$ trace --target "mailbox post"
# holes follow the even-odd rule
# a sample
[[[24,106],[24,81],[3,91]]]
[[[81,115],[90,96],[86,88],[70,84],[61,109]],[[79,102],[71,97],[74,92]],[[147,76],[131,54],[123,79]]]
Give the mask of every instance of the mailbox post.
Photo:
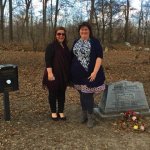
[[[8,121],[11,119],[10,114],[10,106],[9,97],[9,93],[8,92],[4,92],[3,100],[4,108],[4,118],[7,122]]]
[[[0,65],[0,93],[3,93],[4,94],[3,98],[4,110],[4,117],[5,121],[9,121],[11,119],[10,110],[9,94],[9,92],[18,90],[19,89],[18,82],[18,67],[16,65],[10,64],[3,64],[5,65]]]

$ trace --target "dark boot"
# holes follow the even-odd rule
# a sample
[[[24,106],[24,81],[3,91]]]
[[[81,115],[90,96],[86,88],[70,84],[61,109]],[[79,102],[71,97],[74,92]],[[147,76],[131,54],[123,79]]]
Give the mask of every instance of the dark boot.
[[[81,123],[85,123],[86,122],[88,118],[87,117],[87,111],[82,111],[81,117],[80,120]]]
[[[88,118],[87,127],[91,128],[94,127],[95,123],[94,117],[93,114],[88,114]]]

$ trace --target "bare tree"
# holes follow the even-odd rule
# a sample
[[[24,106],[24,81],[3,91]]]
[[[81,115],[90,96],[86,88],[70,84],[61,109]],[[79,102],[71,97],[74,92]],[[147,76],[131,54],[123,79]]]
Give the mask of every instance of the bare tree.
[[[48,18],[48,34],[51,35],[49,34],[54,35],[52,34],[51,34],[54,28],[54,18],[53,20],[54,16],[53,18],[54,14],[54,7],[52,1],[53,0],[50,0],[50,6],[49,4],[47,10],[48,8],[48,16],[47,14]],[[50,42],[53,38],[53,36],[48,37],[50,38]]]
[[[26,30],[27,38],[29,38],[29,11],[31,4],[32,0],[25,0],[26,10],[25,8],[26,14],[25,18],[26,26]]]
[[[109,28],[109,40],[108,40],[111,44],[112,42],[112,30],[113,30],[112,26],[113,12],[113,0],[110,0],[109,3],[109,15],[110,13],[109,17],[110,15]]]
[[[105,36],[105,18],[104,5],[104,0],[100,1],[102,2],[102,9],[101,7],[102,11],[101,9],[102,15],[102,41],[104,44]]]
[[[1,13],[0,17],[1,15],[0,22],[0,27],[1,39],[3,43],[4,41],[4,11],[6,4],[7,0],[4,0],[4,2],[3,4],[3,0],[0,0],[0,15]]]
[[[146,45],[150,43],[150,24],[149,20],[150,16],[150,11],[149,0],[141,0],[141,10],[137,13],[132,12],[131,14],[132,8],[130,5],[130,0],[83,0],[77,1],[81,3],[81,7],[77,7],[80,5],[76,5],[77,0],[54,0],[38,0],[43,4],[43,8],[40,12],[42,15],[37,16],[38,12],[35,16],[34,6],[37,4],[34,4],[32,8],[33,0],[0,0],[0,35],[1,41],[4,41],[6,37],[11,41],[16,40],[19,42],[32,42],[33,49],[36,50],[38,47],[43,48],[43,46],[46,46],[46,42],[53,39],[53,34],[54,30],[59,23],[67,28],[67,34],[69,38],[70,44],[74,38],[78,36],[78,33],[76,32],[78,24],[87,18],[87,19],[92,25],[94,36],[98,37],[102,42],[103,44],[110,43],[117,41],[121,42],[125,40],[131,42],[142,42]],[[9,9],[5,11],[5,13],[9,13],[9,24],[5,27],[4,7],[5,9],[8,1],[8,5]],[[135,20],[130,19],[130,17],[133,17],[133,13]],[[63,13],[59,13],[60,9]],[[84,7],[81,9],[83,3]],[[51,37],[46,36],[49,34]],[[135,39],[136,35],[138,37]],[[30,41],[26,40],[30,39]],[[6,36],[9,35],[9,37]]]
[[[52,0],[51,1],[51,16],[50,14],[51,18],[51,25],[53,29],[53,11]]]
[[[106,28],[110,23],[110,6],[108,1],[106,0],[100,0],[102,1],[98,1],[96,4],[95,11],[99,17],[99,19],[96,15],[95,19],[96,18],[97,29],[98,31],[98,36],[99,38],[100,29],[101,31],[101,37],[103,44],[105,41]],[[111,21],[111,26],[112,24],[112,19]],[[111,14],[112,16],[112,13]]]
[[[94,12],[95,14],[95,18],[97,31],[97,38],[100,38],[100,29],[98,17],[96,13],[96,11]]]
[[[141,34],[141,25],[143,18],[143,0],[141,0],[141,9],[139,13],[138,26],[138,36],[137,34],[138,38],[137,42],[139,43],[142,35]]]
[[[12,10],[12,0],[9,0],[9,41],[13,41],[13,16],[12,13],[13,15]]]
[[[56,4],[55,15],[54,28],[55,29],[57,25],[57,21],[59,9],[58,8],[59,4],[59,0],[56,0]]]
[[[45,38],[46,34],[46,14],[47,4],[48,0],[43,0],[43,43],[45,46],[46,38],[45,40],[46,36]]]
[[[90,17],[90,21],[91,25],[93,22],[94,16],[95,18],[94,13],[95,15],[94,6],[95,0],[91,0],[91,4]]]
[[[144,11],[145,9],[144,14],[144,45],[147,45],[148,43],[148,35],[149,29],[148,31],[149,25],[150,11],[150,0],[148,1],[146,1],[144,5]]]
[[[129,15],[130,5],[130,1],[128,0],[126,0],[125,11],[125,28],[124,29],[125,39],[123,40],[128,41],[128,37],[129,29],[128,31],[129,23]]]

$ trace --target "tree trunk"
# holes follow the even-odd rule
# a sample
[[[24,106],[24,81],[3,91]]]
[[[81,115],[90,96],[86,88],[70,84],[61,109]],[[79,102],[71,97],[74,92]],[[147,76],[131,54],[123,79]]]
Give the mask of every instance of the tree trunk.
[[[137,40],[138,38],[137,43],[139,43],[141,39],[141,25],[142,17],[140,12],[140,14],[138,24],[138,33],[137,37],[138,35]]]
[[[55,12],[55,16],[54,29],[55,31],[57,24],[57,20],[59,9],[58,11],[59,0],[56,0],[56,7]]]
[[[50,33],[53,33],[54,26],[53,25],[53,9],[52,0],[51,0],[50,5],[50,9],[49,22],[49,35],[52,35],[50,37],[50,41],[54,40],[53,39],[53,35]]]
[[[150,24],[149,23],[150,9],[150,0],[146,2],[144,8],[145,6],[144,10],[145,8],[144,19],[144,45],[148,45],[148,43],[149,39],[148,41],[149,34],[149,30]]]
[[[113,31],[112,26],[112,16],[113,16],[112,12],[113,14],[112,10],[113,0],[110,0],[109,8],[110,14],[109,28],[109,42],[112,43],[112,35],[113,34],[112,31],[113,33],[112,29]]]
[[[149,10],[150,10],[149,8],[146,12],[145,16],[145,20],[144,33],[144,45],[147,45],[148,44],[147,40],[148,42],[148,28],[149,14]]]
[[[33,13],[32,8],[33,10],[32,2],[31,0],[31,22],[30,35],[32,42],[32,47],[33,51],[37,51],[36,50],[35,46],[36,48],[35,43],[35,38],[36,38],[34,34],[33,25]]]
[[[147,45],[147,32],[148,24],[146,19],[145,23],[144,32],[144,45]]]
[[[141,39],[141,23],[143,19],[143,0],[141,2],[141,8],[139,16],[138,25],[138,34],[137,37],[138,35],[137,39],[137,43],[139,43]]]
[[[98,40],[100,37],[100,28],[98,22],[98,18],[96,12],[95,13],[96,24],[97,30],[97,34]]]
[[[53,13],[52,10],[53,12],[52,6],[53,8],[52,4],[52,0],[51,1],[51,26],[53,29]]]
[[[46,16],[47,2],[49,0],[43,0],[43,43],[45,48],[46,38]]]
[[[127,5],[125,11],[125,30],[124,28],[125,34],[125,39],[123,40],[128,41],[128,36],[129,30],[128,32],[129,20],[129,14],[130,4],[129,0],[127,0]]]
[[[25,0],[26,6],[26,15],[25,19],[26,23],[26,28],[27,40],[29,37],[29,10],[31,3],[32,0]]]
[[[13,24],[12,11],[12,0],[9,0],[9,41],[13,41]]]
[[[104,0],[102,0],[102,40],[103,44],[105,40],[105,20],[104,7]]]
[[[4,5],[3,2],[3,0],[0,0],[0,15],[1,13],[0,17],[1,15],[0,22],[0,29],[1,37],[1,41],[4,42],[4,11],[6,4],[7,0],[4,1]]]
[[[94,20],[93,21],[94,17],[94,6],[95,0],[91,0],[91,4],[90,17],[90,24],[92,24]]]

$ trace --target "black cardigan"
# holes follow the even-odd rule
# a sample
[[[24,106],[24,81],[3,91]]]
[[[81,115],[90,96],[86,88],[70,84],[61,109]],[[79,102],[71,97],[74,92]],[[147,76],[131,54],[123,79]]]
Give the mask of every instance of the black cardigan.
[[[55,50],[54,52],[56,42],[55,42],[48,44],[48,45],[45,51],[46,51],[45,54],[45,58],[46,68],[52,68],[53,66],[53,60],[55,52]]]

